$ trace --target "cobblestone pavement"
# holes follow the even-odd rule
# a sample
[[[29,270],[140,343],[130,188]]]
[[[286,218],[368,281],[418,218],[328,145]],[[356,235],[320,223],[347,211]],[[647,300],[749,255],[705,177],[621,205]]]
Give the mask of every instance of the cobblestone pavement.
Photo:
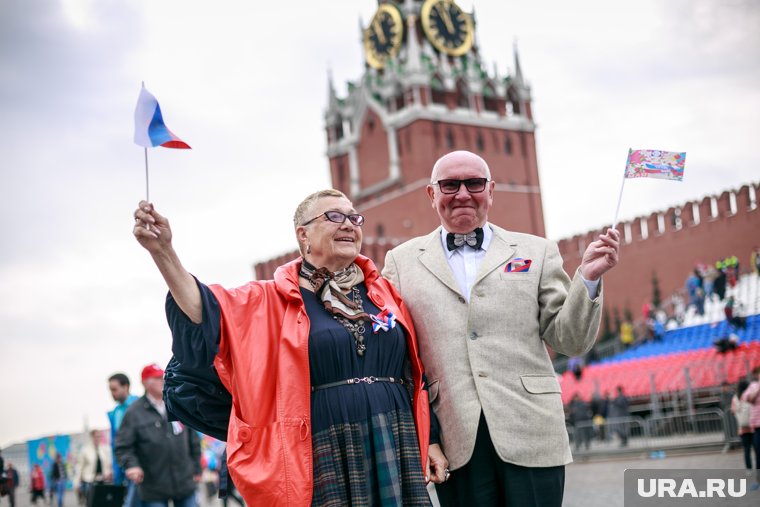
[[[566,467],[566,482],[564,507],[623,507],[623,473],[627,468],[672,469],[743,469],[743,458],[740,450],[734,450],[725,453],[717,452],[683,455],[668,455],[664,458],[650,459],[644,452],[639,456],[629,456],[622,458],[604,459],[598,458],[591,461],[578,461]],[[28,492],[17,491],[17,507],[31,507]],[[64,507],[74,507],[78,506],[75,495],[71,492],[67,492]],[[200,507],[217,507],[222,505],[216,498],[208,502],[204,496],[199,503]],[[756,505],[760,505],[760,490],[747,492],[758,497]],[[9,504],[6,497],[0,500],[0,507],[4,507]],[[38,502],[38,506],[50,504]],[[434,497],[434,506],[439,505]]]
[[[701,454],[675,455],[667,455],[663,458],[650,459],[646,453],[638,456],[604,460],[600,459],[585,462],[577,461],[566,467],[566,481],[564,502],[563,507],[623,507],[623,495],[624,471],[629,468],[644,469],[743,469],[744,465],[741,449],[723,453],[715,452]],[[760,490],[747,492],[758,497],[755,505],[760,505]]]

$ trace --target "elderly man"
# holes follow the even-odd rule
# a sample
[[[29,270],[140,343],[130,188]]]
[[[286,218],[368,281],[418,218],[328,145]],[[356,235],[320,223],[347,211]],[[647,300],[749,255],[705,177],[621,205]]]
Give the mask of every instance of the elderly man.
[[[200,479],[200,441],[196,432],[176,422],[169,422],[162,394],[164,382],[162,369],[154,363],[144,368],[141,376],[146,395],[130,405],[116,434],[115,449],[116,457],[127,478],[136,484],[142,507],[167,507],[170,500],[174,507],[196,507],[194,491]]]
[[[601,317],[601,275],[618,263],[619,233],[611,229],[590,244],[572,281],[563,270],[561,257],[555,243],[531,235],[507,231],[487,222],[495,184],[485,161],[473,153],[458,151],[446,155],[436,162],[427,191],[432,206],[439,216],[442,226],[429,234],[404,243],[387,253],[383,275],[392,281],[406,301],[418,333],[420,353],[426,367],[432,406],[441,424],[442,445],[451,467],[450,481],[436,487],[442,505],[513,506],[561,506],[564,486],[564,465],[572,461],[559,387],[545,344],[568,356],[582,355],[593,346]]]

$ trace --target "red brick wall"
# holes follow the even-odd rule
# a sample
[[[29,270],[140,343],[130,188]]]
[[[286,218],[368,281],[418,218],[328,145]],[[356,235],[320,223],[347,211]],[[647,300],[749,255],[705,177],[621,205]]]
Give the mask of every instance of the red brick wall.
[[[681,208],[682,229],[675,229],[671,218],[675,208],[638,218],[628,223],[631,228],[631,243],[622,242],[620,264],[604,278],[605,290],[605,308],[611,312],[617,306],[621,316],[626,308],[638,319],[643,303],[652,300],[652,274],[656,273],[663,299],[684,286],[686,278],[693,270],[696,263],[711,263],[731,255],[738,256],[743,272],[749,270],[749,259],[752,249],[760,244],[760,211],[756,206],[750,210],[750,195],[754,192],[760,197],[759,183],[755,183],[752,188],[746,185],[735,191],[724,191],[717,199],[718,216],[710,217],[710,197],[684,204]],[[580,263],[579,242],[586,245],[602,231],[590,231],[589,233],[562,240],[558,243],[564,260],[565,270],[572,274]],[[648,239],[642,239],[639,223],[642,218],[648,225]],[[699,204],[699,223],[695,223],[691,203]],[[664,218],[665,231],[658,233],[657,224],[660,213]],[[736,214],[731,213],[730,194],[734,194],[736,199]],[[627,224],[622,222],[617,228],[622,232]]]

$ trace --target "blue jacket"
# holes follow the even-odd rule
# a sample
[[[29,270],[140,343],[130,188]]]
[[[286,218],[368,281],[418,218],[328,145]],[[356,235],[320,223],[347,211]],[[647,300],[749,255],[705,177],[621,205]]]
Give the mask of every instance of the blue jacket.
[[[122,484],[126,478],[125,477],[115,458],[114,446],[116,433],[122,421],[128,407],[139,398],[134,395],[129,395],[125,402],[116,405],[116,407],[111,411],[107,413],[111,427],[111,442],[113,458],[112,460],[113,466],[113,480],[114,484]]]

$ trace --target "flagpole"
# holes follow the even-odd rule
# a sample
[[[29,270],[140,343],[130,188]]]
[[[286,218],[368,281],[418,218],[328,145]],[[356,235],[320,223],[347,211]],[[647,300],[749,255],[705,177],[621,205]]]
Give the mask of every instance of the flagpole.
[[[611,229],[615,229],[617,224],[618,220],[619,211],[622,199],[623,191],[626,178],[624,172],[623,180],[622,182],[618,200],[615,214],[614,218]]]
[[[148,162],[147,147],[144,147],[145,168],[146,180],[146,201],[150,203],[149,190],[149,173]]]
[[[615,229],[617,225],[620,207],[622,201],[622,197],[626,178],[626,174],[632,151],[629,147],[629,153],[626,160],[626,164],[621,185],[620,191],[615,214],[611,229]]]

